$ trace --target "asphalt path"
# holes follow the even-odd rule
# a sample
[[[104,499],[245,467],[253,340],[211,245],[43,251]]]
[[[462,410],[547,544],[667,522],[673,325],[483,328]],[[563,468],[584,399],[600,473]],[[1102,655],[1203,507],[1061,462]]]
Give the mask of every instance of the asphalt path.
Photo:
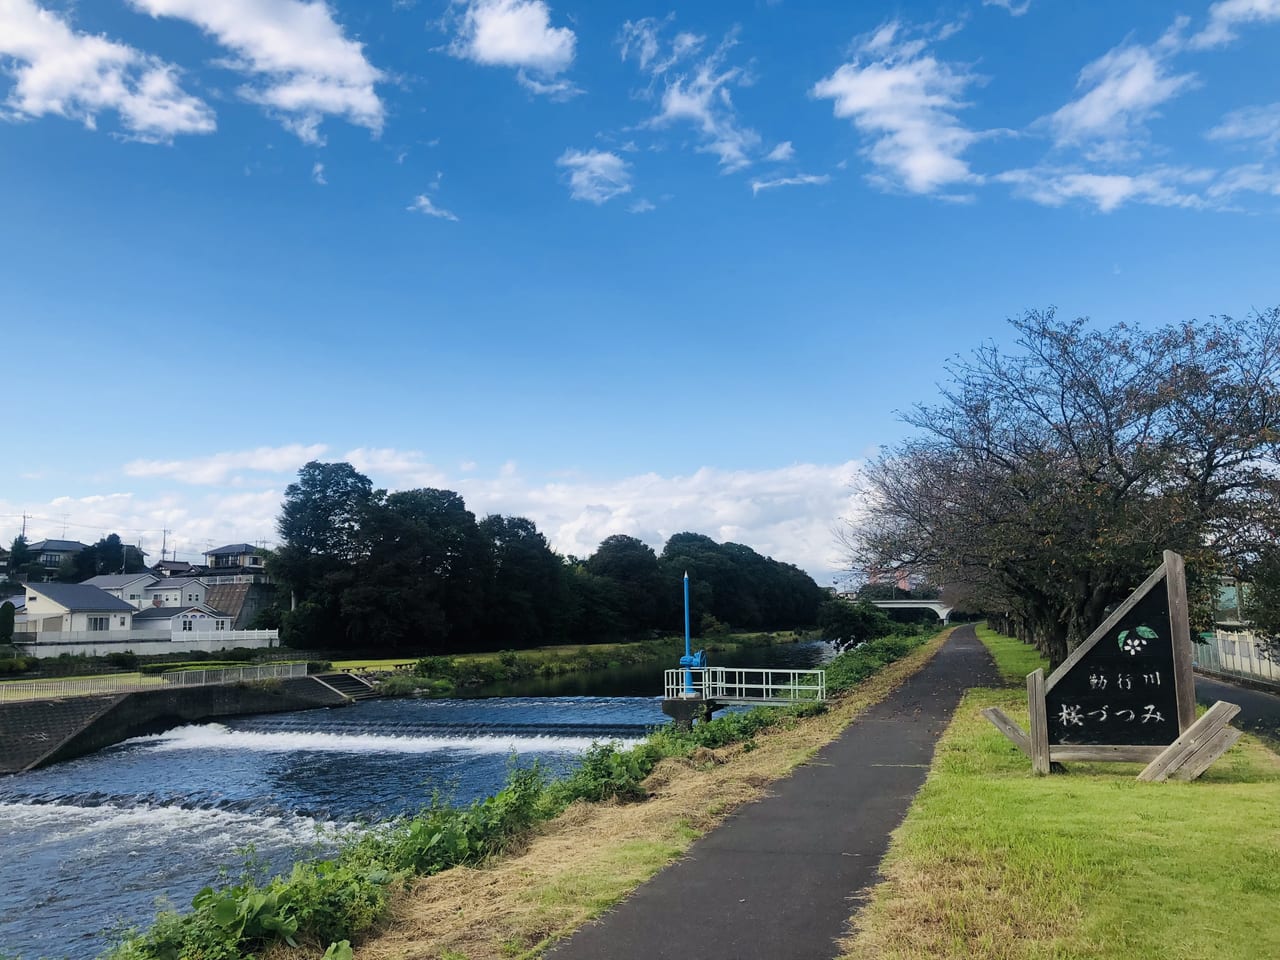
[[[1233,727],[1280,740],[1280,696],[1237,685],[1219,679],[1196,675],[1195,688],[1198,701],[1206,705],[1222,700],[1239,705],[1242,710],[1232,722]]]
[[[860,893],[878,881],[878,865],[926,775],[937,743],[964,692],[972,686],[1000,686],[993,662],[970,626],[961,626],[932,660],[886,699],[869,710],[789,777],[774,783],[766,798],[742,807],[717,828],[693,844],[685,858],[667,867],[601,918],[583,927],[548,955],[555,960],[817,960],[834,957]]]

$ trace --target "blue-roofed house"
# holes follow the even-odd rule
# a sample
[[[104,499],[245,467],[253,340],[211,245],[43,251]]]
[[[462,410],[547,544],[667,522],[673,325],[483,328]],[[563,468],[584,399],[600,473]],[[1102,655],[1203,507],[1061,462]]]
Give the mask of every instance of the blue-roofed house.
[[[127,602],[97,587],[84,584],[41,583],[26,585],[26,621],[21,632],[38,634],[75,632],[114,633],[126,634],[131,631],[134,608]]]

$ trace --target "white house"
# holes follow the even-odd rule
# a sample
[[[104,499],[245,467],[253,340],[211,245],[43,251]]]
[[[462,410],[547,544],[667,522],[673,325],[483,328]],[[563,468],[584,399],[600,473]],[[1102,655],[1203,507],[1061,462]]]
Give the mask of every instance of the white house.
[[[131,631],[134,608],[128,603],[94,586],[83,584],[40,583],[26,585],[26,622],[21,625],[23,633],[38,633],[94,632],[126,634]]]
[[[164,607],[202,604],[206,602],[207,587],[203,581],[197,578],[166,578],[157,580],[143,588],[144,607]]]
[[[210,572],[226,571],[232,568],[262,571],[265,566],[264,558],[257,548],[248,543],[238,543],[215,548],[205,553],[206,565]]]
[[[206,633],[214,631],[227,631],[231,629],[232,618],[204,604],[184,604],[167,607],[150,607],[135,614],[133,622],[137,630],[167,630],[174,640],[180,640],[183,633]]]
[[[98,575],[83,582],[87,585],[95,586],[114,596],[127,602],[136,609],[140,609],[148,602],[145,593],[145,588],[159,581],[159,577],[149,572],[142,573]]]

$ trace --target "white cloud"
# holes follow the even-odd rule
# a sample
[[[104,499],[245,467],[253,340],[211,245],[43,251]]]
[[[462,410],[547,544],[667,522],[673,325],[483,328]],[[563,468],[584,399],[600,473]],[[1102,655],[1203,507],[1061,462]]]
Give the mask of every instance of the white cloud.
[[[457,33],[448,49],[452,55],[484,65],[518,68],[518,81],[532,92],[563,99],[581,92],[576,86],[555,76],[571,67],[575,56],[576,36],[571,28],[551,26],[551,8],[542,0],[468,0],[457,22]]]
[[[437,218],[458,222],[459,218],[450,211],[436,206],[430,197],[426,194],[419,194],[406,209],[410,211]]]
[[[618,195],[628,193],[631,189],[629,163],[614,153],[594,149],[587,151],[569,149],[557,159],[556,164],[568,171],[569,184],[572,197],[599,205]]]
[[[644,125],[654,129],[662,129],[681,123],[690,123],[700,136],[699,151],[714,154],[725,172],[733,172],[750,164],[760,148],[759,133],[739,123],[730,89],[749,83],[751,78],[742,68],[726,65],[728,53],[737,43],[735,36],[730,33],[714,52],[697,62],[692,62],[703,44],[703,38],[690,33],[678,33],[663,53],[660,33],[671,17],[664,21],[646,20],[626,24],[620,42],[624,59],[634,56],[641,69],[649,75],[651,86],[644,95],[653,96],[652,84],[661,79],[664,85],[659,100],[659,112]]]
[[[858,46],[855,58],[812,87],[811,96],[833,100],[834,116],[850,119],[858,130],[874,140],[864,153],[881,172],[871,180],[883,186],[901,187],[915,193],[931,194],[953,185],[979,182],[962,155],[980,136],[962,125],[954,114],[967,105],[962,99],[965,89],[978,80],[962,65],[940,61],[928,51],[925,39],[903,40],[901,24],[895,21],[884,24]]]
[[[486,473],[465,462],[451,477],[436,468],[418,451],[360,447],[342,456],[379,486],[394,490],[425,486],[457,490],[477,517],[491,512],[530,517],[560,553],[587,556],[608,536],[619,533],[635,536],[659,549],[670,535],[687,530],[747,544],[761,553],[797,565],[822,578],[841,564],[832,532],[841,518],[857,512],[856,496],[850,484],[859,464],[799,464],[764,470],[726,470],[707,466],[685,475],[644,474],[613,479],[579,477],[529,478],[512,462]],[[274,543],[285,478],[262,487],[232,488],[227,470],[207,474],[221,477],[209,491],[163,485],[196,472],[206,476],[207,464],[190,461],[170,472],[149,474],[144,489],[104,494],[84,489],[40,504],[9,502],[0,496],[0,540],[7,543],[17,532],[22,512],[33,515],[28,531],[32,538],[61,537],[66,514],[66,536],[91,541],[114,530],[130,543],[142,540],[153,561],[158,560],[163,530],[169,530],[168,545],[183,560],[198,560],[202,551],[222,543],[264,540]],[[326,448],[297,446],[217,455],[252,460],[265,452],[276,472],[291,472]],[[281,455],[288,450],[300,451],[296,458]]]
[[[1245,192],[1280,197],[1280,169],[1269,169],[1260,164],[1249,164],[1235,167],[1224,172],[1207,191],[1208,196],[1217,201],[1228,201],[1239,193]]]
[[[324,174],[324,164],[318,161],[313,164],[312,173],[312,180],[318,185],[327,185],[327,180]]]
[[[1003,8],[1011,15],[1015,17],[1019,17],[1025,14],[1029,9],[1031,4],[1031,0],[1024,0],[1020,4],[1014,0],[982,0],[983,6],[995,6]]]
[[[133,7],[154,17],[175,17],[195,24],[235,54],[235,59],[221,64],[253,78],[238,91],[243,98],[268,108],[293,132],[307,143],[322,144],[319,128],[326,116],[338,116],[379,134],[384,123],[385,109],[374,88],[385,76],[366,59],[362,44],[347,38],[324,0],[218,0],[127,0]]]
[[[1246,107],[1232,111],[1225,115],[1220,124],[1209,131],[1207,137],[1214,140],[1243,141],[1252,140],[1258,141],[1269,151],[1274,151],[1280,144],[1280,102],[1267,105]]]
[[[770,162],[785,162],[794,159],[795,155],[795,151],[791,141],[782,141],[774,149],[767,154],[764,159]]]
[[[777,178],[768,180],[755,179],[751,181],[751,186],[753,197],[758,195],[762,191],[786,186],[803,185],[821,185],[829,183],[831,179],[830,175],[799,174],[794,176]]]
[[[129,46],[73,30],[66,19],[27,0],[4,0],[0,5],[0,68],[13,76],[15,82],[0,116],[16,119],[54,114],[79,121],[94,130],[99,112],[114,110],[131,138],[153,142],[168,142],[177,134],[211,133],[216,127],[213,110],[201,100],[184,92],[178,85],[178,68]]]
[[[1155,45],[1120,45],[1084,67],[1078,78],[1077,87],[1087,91],[1048,117],[1047,121],[1059,145],[1084,148],[1088,157],[1097,160],[1118,160],[1134,156],[1146,133],[1145,122],[1160,115],[1156,108],[1195,85],[1194,73],[1177,74],[1170,71],[1169,60],[1180,46],[1179,33],[1184,21],[1179,20]]]
[[[1222,0],[1209,7],[1209,23],[1189,41],[1191,47],[1197,49],[1213,48],[1227,45],[1236,39],[1238,26],[1251,23],[1265,23],[1280,20],[1280,0]]]
[[[647,213],[656,209],[655,205],[647,199],[641,198],[632,203],[628,208],[628,212],[635,214]]]
[[[168,478],[191,484],[218,485],[229,481],[239,472],[285,473],[294,471],[307,462],[324,454],[327,448],[324,444],[292,444],[278,447],[262,447],[250,450],[221,452],[212,455],[182,460],[134,460],[124,465],[123,472],[128,476],[140,478]]]
[[[1160,206],[1201,208],[1207,205],[1200,195],[1188,189],[1204,184],[1214,176],[1210,171],[1160,167],[1136,174],[1103,174],[1051,168],[1019,169],[997,175],[994,179],[1012,186],[1016,193],[1043,205],[1057,207],[1073,200],[1081,200],[1094,204],[1102,213],[1109,213],[1129,202]]]

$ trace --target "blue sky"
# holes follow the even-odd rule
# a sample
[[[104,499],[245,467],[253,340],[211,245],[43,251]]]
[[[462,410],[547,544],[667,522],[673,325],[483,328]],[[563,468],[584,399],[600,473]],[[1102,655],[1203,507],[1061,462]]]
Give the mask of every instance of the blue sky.
[[[350,459],[382,487],[433,485],[460,490],[474,510],[528,514],[562,551],[583,554],[612,532],[654,542],[685,528],[741,541],[828,579],[839,558],[830,530],[858,504],[850,482],[861,460],[903,433],[894,412],[933,395],[948,357],[1008,334],[1004,318],[1048,305],[1104,324],[1176,321],[1275,305],[1280,194],[1280,0],[1177,4],[1024,2],[908,3],[703,2],[685,5],[522,0],[306,3],[295,0],[0,0],[0,312],[17,426],[0,492],[0,539],[9,540],[29,513],[28,534],[89,540],[115,529],[157,556],[163,529],[185,558],[216,542],[270,539],[283,486],[306,458]]]

